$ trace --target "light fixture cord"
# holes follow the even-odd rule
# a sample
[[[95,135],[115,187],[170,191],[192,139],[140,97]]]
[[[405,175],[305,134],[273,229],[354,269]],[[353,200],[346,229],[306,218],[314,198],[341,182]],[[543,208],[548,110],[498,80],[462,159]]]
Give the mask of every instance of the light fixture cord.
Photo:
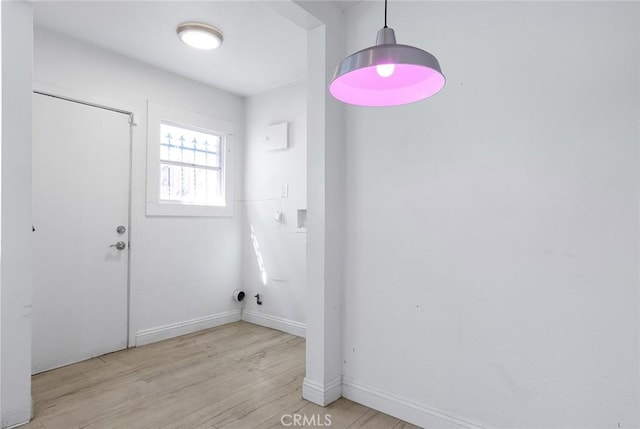
[[[387,23],[387,0],[385,0],[384,17],[384,28],[388,28]]]

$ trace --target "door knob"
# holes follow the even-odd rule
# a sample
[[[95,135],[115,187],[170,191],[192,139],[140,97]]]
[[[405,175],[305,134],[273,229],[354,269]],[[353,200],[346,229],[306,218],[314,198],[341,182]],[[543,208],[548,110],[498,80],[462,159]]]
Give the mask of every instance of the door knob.
[[[120,241],[115,244],[110,245],[109,247],[114,247],[118,250],[123,250],[126,248],[126,244],[124,241]]]

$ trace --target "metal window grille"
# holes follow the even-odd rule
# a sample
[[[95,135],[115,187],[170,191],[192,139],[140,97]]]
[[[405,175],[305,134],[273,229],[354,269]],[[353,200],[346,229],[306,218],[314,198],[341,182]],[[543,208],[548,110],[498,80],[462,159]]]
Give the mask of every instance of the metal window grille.
[[[222,189],[222,170],[223,166],[222,151],[223,141],[221,136],[176,125],[162,122],[160,127],[160,200],[203,205],[218,205],[223,201]]]

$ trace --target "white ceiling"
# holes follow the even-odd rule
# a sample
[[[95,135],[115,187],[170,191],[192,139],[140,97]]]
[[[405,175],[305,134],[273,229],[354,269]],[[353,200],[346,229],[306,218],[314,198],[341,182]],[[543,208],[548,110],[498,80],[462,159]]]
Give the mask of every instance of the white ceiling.
[[[36,26],[56,31],[192,79],[244,96],[256,94],[289,83],[306,78],[306,30],[280,15],[268,2],[245,1],[38,1],[34,3]],[[198,51],[183,44],[176,36],[176,25],[188,21],[201,21],[219,28],[224,34],[224,42],[221,48],[211,51]]]
[[[334,3],[344,12],[361,3],[365,0],[336,0],[332,2]],[[372,1],[374,0],[369,0]]]

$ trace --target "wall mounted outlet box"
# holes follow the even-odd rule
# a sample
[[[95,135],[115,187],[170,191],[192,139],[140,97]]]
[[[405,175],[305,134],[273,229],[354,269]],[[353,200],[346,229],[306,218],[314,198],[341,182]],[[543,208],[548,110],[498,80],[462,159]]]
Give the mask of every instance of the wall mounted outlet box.
[[[263,140],[264,146],[267,151],[279,150],[288,149],[288,122],[283,122],[285,123],[276,124],[265,128],[263,132]]]

